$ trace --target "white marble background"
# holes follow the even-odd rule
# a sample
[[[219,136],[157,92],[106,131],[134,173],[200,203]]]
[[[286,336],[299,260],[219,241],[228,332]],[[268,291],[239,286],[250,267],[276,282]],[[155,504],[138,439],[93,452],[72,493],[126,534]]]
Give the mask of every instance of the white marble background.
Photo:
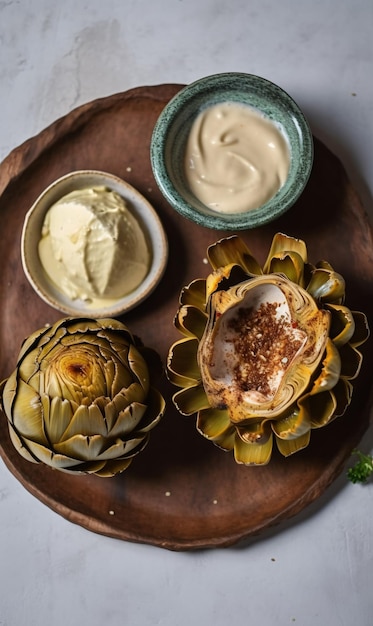
[[[88,101],[138,86],[172,82],[188,83],[204,75],[225,71],[240,71],[258,74],[284,87],[304,109],[315,135],[340,157],[371,216],[372,211],[373,169],[373,4],[371,0],[115,0],[0,0],[0,160],[18,145],[73,108]],[[233,623],[262,626],[371,626],[373,618],[372,568],[373,564],[373,483],[364,487],[348,484],[343,474],[319,501],[295,518],[242,547],[193,553],[175,553],[144,545],[136,545],[95,535],[61,518],[30,495],[0,462],[0,626],[78,625],[107,626],[224,626]],[[368,432],[360,446],[367,451],[373,448],[372,432]]]

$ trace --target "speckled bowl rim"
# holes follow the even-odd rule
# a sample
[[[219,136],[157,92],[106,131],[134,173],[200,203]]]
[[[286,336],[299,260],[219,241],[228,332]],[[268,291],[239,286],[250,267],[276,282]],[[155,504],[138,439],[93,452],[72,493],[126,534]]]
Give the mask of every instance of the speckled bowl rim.
[[[93,318],[117,317],[129,311],[145,300],[154,290],[163,276],[168,260],[168,242],[160,219],[155,210],[145,197],[131,185],[115,175],[97,170],[79,170],[70,172],[51,183],[38,197],[26,214],[21,235],[21,259],[24,272],[29,282],[40,298],[53,308],[73,317],[82,316]],[[105,306],[95,308],[80,300],[73,300],[61,293],[58,289],[48,278],[41,264],[37,249],[42,225],[46,213],[52,204],[71,191],[92,186],[105,186],[115,191],[128,201],[130,209],[139,221],[143,228],[152,254],[151,263],[148,274],[138,288],[125,296]]]
[[[222,230],[240,230],[254,228],[272,221],[287,211],[293,205],[303,192],[312,170],[314,151],[312,132],[303,113],[291,96],[274,83],[257,75],[235,72],[227,72],[204,77],[182,88],[166,105],[155,123],[151,139],[150,152],[151,165],[156,182],[163,195],[171,206],[182,215],[202,226]],[[243,102],[258,109],[258,91],[266,95],[264,113],[276,123],[274,112],[279,109],[279,105],[273,106],[274,101],[280,103],[282,111],[286,108],[287,122],[292,128],[299,141],[299,156],[297,160],[291,159],[289,176],[292,180],[291,184],[287,183],[266,203],[260,207],[244,213],[222,214],[210,210],[193,197],[193,206],[187,201],[170,178],[166,162],[166,152],[173,149],[169,145],[169,138],[181,112],[189,107],[193,110],[189,117],[188,129],[202,109],[226,100]]]

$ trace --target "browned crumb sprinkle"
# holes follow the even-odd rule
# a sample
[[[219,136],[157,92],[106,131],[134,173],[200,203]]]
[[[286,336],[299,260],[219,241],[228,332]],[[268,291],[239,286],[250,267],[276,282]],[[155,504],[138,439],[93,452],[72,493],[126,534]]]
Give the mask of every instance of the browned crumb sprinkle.
[[[302,342],[292,336],[291,329],[296,327],[296,323],[289,323],[284,316],[276,317],[277,303],[262,303],[258,309],[239,307],[236,317],[230,320],[228,327],[234,332],[234,336],[231,340],[234,345],[235,352],[238,357],[238,362],[234,369],[235,382],[241,392],[250,391],[257,391],[268,396],[271,392],[270,380],[280,370],[285,370],[301,346]]]

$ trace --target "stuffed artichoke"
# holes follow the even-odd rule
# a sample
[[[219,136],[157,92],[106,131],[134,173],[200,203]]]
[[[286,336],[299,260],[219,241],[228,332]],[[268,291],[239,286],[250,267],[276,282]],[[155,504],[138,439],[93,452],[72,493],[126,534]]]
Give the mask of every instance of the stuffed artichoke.
[[[110,477],[126,469],[134,458],[147,444],[150,432],[159,421],[164,411],[165,403],[160,393],[151,386],[150,354],[121,322],[111,319],[98,320],[67,318],[33,333],[24,343],[19,354],[16,369],[1,385],[0,392],[2,407],[7,417],[11,440],[20,454],[29,461],[44,463],[52,468],[73,473],[89,473],[104,477]]]
[[[236,462],[248,465],[264,465],[270,461],[274,440],[281,455],[288,456],[309,445],[311,430],[322,427],[344,413],[351,400],[352,381],[359,373],[363,356],[356,348],[365,342],[369,334],[366,315],[350,310],[344,305],[345,291],[344,279],[325,260],[314,266],[308,263],[306,246],[303,241],[278,233],[274,237],[266,262],[262,268],[241,239],[235,236],[220,240],[208,248],[207,255],[213,271],[206,279],[197,279],[182,290],[175,325],[184,337],[170,347],[166,369],[170,381],[181,389],[173,395],[173,402],[181,414],[190,415],[197,413],[197,430],[223,450],[233,450]]]

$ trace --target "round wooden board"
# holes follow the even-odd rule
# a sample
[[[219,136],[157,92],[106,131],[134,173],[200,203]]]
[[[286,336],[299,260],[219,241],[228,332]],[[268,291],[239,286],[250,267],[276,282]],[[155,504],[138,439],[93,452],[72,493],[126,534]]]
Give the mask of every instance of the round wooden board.
[[[224,453],[197,433],[194,418],[180,417],[169,400],[174,390],[164,377],[161,388],[169,404],[166,415],[152,434],[148,447],[121,476],[110,479],[65,474],[23,460],[10,443],[5,416],[0,415],[0,452],[7,467],[32,494],[64,517],[93,531],[121,539],[152,544],[175,550],[231,545],[299,512],[323,493],[340,472],[368,425],[371,394],[372,352],[369,341],[364,347],[364,362],[348,412],[327,427],[312,433],[311,444],[306,450],[286,459],[275,453],[269,466],[256,468],[237,465],[230,453]],[[38,299],[25,279],[20,260],[20,236],[25,213],[42,190],[56,178],[72,170],[90,168],[112,172],[135,186],[155,207],[166,229],[170,248],[169,263],[163,280],[151,297],[122,319],[144,342],[158,351],[165,363],[168,347],[179,336],[173,326],[180,288],[195,278],[207,276],[208,270],[205,259],[207,246],[228,233],[201,228],[174,213],[157,190],[150,167],[149,150],[152,128],[165,103],[180,89],[180,84],[139,88],[98,100],[78,108],[12,152],[0,166],[1,266],[0,303],[0,380],[13,370],[21,342],[31,332],[63,316]],[[324,145],[315,139],[315,158],[313,172],[305,192],[293,209],[276,222],[259,229],[240,233],[260,262],[264,262],[274,233],[280,231],[306,240],[311,263],[326,258],[347,279],[347,306],[366,312],[370,321],[373,317],[373,255],[372,232],[366,214],[339,161]]]

